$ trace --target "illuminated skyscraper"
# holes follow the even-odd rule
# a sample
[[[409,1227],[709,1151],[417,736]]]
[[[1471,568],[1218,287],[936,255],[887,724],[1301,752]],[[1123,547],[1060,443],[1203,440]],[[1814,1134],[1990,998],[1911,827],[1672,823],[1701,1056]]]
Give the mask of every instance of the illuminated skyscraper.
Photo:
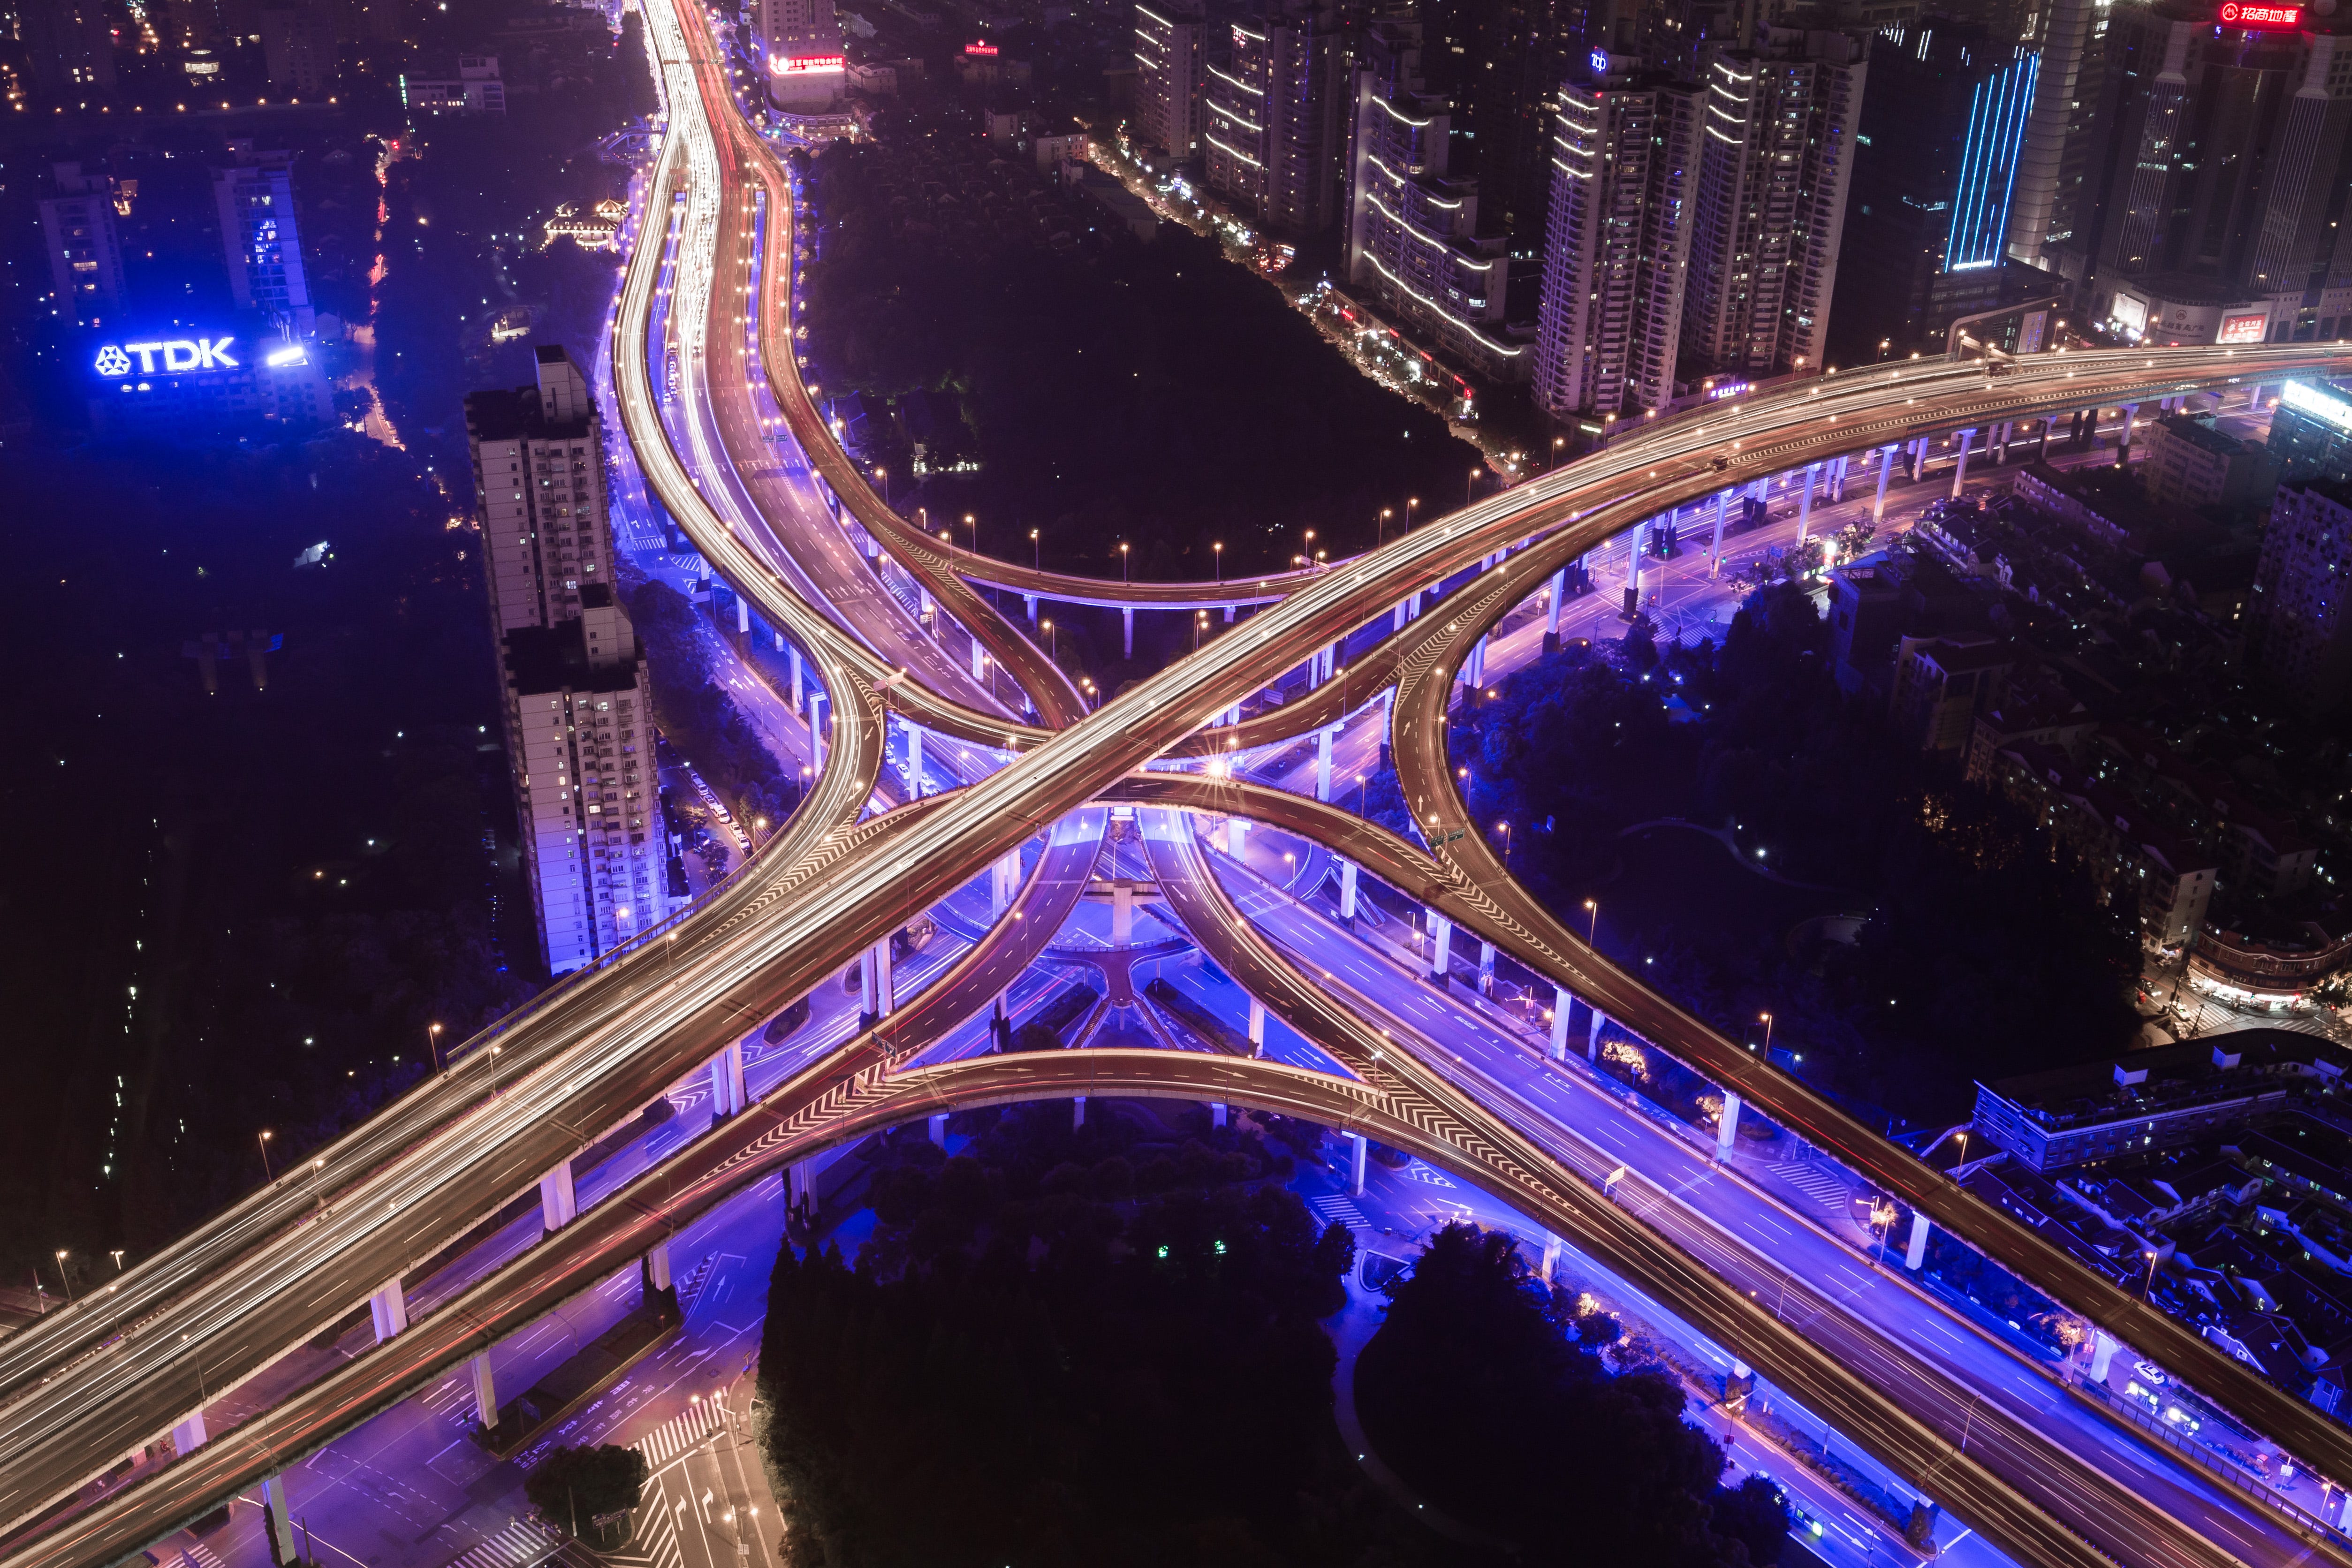
[[[1555,420],[1576,415],[1643,414],[1675,397],[1707,93],[1698,86],[1636,69],[1633,60],[1596,53],[1591,83],[1567,83],[1559,89],[1534,371],[1536,401]]]
[[[1525,376],[1528,350],[1504,331],[1510,265],[1501,236],[1479,237],[1480,196],[1475,183],[1448,174],[1449,116],[1444,99],[1424,91],[1418,72],[1423,37],[1421,25],[1402,19],[1370,23],[1359,46],[1349,80],[1350,112],[1343,217],[1344,266],[1349,282],[1407,332],[1440,350],[1449,361],[1495,382]]]
[[[1266,229],[1295,235],[1318,235],[1331,225],[1337,209],[1338,166],[1343,136],[1339,118],[1341,35],[1336,14],[1297,0],[1268,0],[1255,14],[1226,25],[1228,53],[1208,67],[1203,130],[1207,184],[1218,195]]]
[[[1212,25],[1203,19],[1196,0],[1149,0],[1135,6],[1137,86],[1136,130],[1140,142],[1164,151],[1174,162],[1189,162],[1200,153],[1207,38]]]
[[[524,862],[550,974],[575,970],[665,916],[668,910],[667,834],[660,810],[646,673],[634,631],[615,595],[600,423],[586,378],[561,347],[538,349],[536,385],[468,396],[467,418],[492,624],[499,642],[509,758],[513,769]]]
[[[1708,61],[1707,98],[1683,336],[1685,377],[1699,369],[1758,377],[1821,367],[1837,270],[1867,68],[1864,38],[1843,29],[1797,30],[1775,26],[1757,48],[1720,51]]]
[[[315,315],[309,292],[299,240],[292,181],[293,154],[282,152],[256,152],[250,141],[239,139],[229,141],[232,164],[211,171],[222,243],[232,294],[238,307],[263,310],[277,324],[304,337],[313,330]]]
[[[780,110],[822,110],[840,99],[846,79],[842,30],[833,0],[753,0],[751,16],[764,59],[770,100]]]

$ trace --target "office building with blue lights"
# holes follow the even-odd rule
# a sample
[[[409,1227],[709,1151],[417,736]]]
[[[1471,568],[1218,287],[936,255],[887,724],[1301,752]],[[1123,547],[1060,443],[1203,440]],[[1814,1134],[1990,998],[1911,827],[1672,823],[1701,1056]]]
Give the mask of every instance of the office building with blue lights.
[[[2019,41],[2016,28],[1931,15],[1889,26],[1872,39],[1872,89],[1862,115],[1846,240],[1847,256],[1832,311],[1832,362],[1851,363],[1944,350],[1948,328],[1961,317],[2060,291],[2060,280],[2010,257],[2007,244],[2022,152],[2040,77],[2041,54]]]
[[[299,433],[328,422],[333,415],[332,389],[310,341],[292,335],[256,312],[237,312],[220,320],[194,323],[176,321],[125,328],[111,322],[77,335],[75,351],[85,370],[92,426],[106,433],[193,440],[218,436],[269,436]]]

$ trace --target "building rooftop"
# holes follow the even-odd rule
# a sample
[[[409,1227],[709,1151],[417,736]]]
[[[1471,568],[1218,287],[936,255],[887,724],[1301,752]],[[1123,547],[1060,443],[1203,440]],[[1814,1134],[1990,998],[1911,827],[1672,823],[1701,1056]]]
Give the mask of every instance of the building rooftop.
[[[2030,1120],[2051,1131],[2233,1099],[2265,1091],[2283,1077],[2339,1079],[2352,1064],[2352,1054],[2313,1036],[2283,1030],[2255,1028],[2210,1035],[2200,1040],[2001,1081],[1983,1087],[2018,1106]]]

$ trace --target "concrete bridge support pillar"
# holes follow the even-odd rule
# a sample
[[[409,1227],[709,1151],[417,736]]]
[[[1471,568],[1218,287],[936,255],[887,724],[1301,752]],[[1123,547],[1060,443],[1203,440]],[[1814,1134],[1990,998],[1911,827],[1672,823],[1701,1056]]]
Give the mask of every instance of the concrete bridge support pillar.
[[[2108,1377],[2115,1354],[2122,1348],[2121,1343],[2104,1331],[2095,1330],[2091,1359],[2090,1376],[2093,1381],[2103,1382]]]
[[[1810,515],[1813,500],[1815,485],[1820,465],[1814,463],[1807,467],[1801,500],[1797,541],[1801,546],[1808,540],[1810,530]]]
[[[1327,802],[1331,799],[1331,779],[1334,738],[1337,733],[1336,727],[1323,728],[1318,733],[1317,745],[1316,800]]]
[[[270,1562],[280,1567],[299,1562],[300,1554],[286,1498],[284,1474],[280,1473],[266,1479],[263,1485],[264,1531]]]
[[[1479,967],[1479,988],[1482,994],[1492,996],[1495,987],[1495,970],[1496,953],[1495,946],[1490,942],[1482,941],[1480,946]]]
[[[751,631],[751,620],[748,601],[740,595],[736,597],[737,619],[738,634],[748,637]]]
[[[709,1065],[714,1120],[735,1114],[744,1109],[748,1103],[740,1040],[736,1040],[714,1056]]]
[[[927,1119],[929,1140],[935,1145],[944,1150],[949,1113],[939,1113],[931,1115]]]
[[[1130,661],[1134,655],[1134,610],[1132,606],[1124,606],[1121,611],[1123,635],[1123,656]]]
[[[1249,826],[1249,820],[1237,816],[1227,818],[1225,852],[1229,857],[1238,860],[1242,859]]]
[[[1026,622],[1034,629],[1038,626],[1038,596],[1034,594],[1024,594],[1022,597]]]
[[[540,1188],[543,1229],[551,1232],[563,1227],[576,1218],[577,1208],[571,1162],[567,1159],[559,1164],[540,1180]]]
[[[1891,444],[1880,449],[1880,469],[1872,515],[1874,526],[1883,521],[1886,492],[1891,474],[1895,447]]]
[[[1019,852],[1016,848],[992,863],[991,904],[992,919],[1004,915],[1016,895],[1020,879]]]
[[[805,716],[803,690],[804,686],[804,674],[802,657],[798,648],[785,649],[788,654],[791,676],[791,699],[794,715]]]
[[[643,1259],[643,1275],[646,1285],[653,1291],[670,1291],[674,1285],[668,1239],[665,1239],[648,1249]]]
[[[1599,1041],[1606,1018],[1597,1007],[1589,1007],[1588,1061],[1597,1061]]]
[[[1222,1103],[1211,1103],[1208,1108],[1210,1112],[1212,1128],[1222,1128],[1226,1126],[1228,1122],[1228,1106]]]
[[[1717,1131],[1717,1155],[1719,1159],[1728,1157],[1734,1146],[1741,1104],[1740,1098],[1736,1092],[1727,1090],[1723,1092],[1723,1104]]]
[[[805,1205],[814,1209],[817,1200],[816,1189],[817,1167],[814,1157],[794,1162],[788,1166],[785,1180],[788,1207],[797,1209]]]
[[[2054,415],[2043,417],[2040,434],[2036,460],[2045,462],[2048,457],[2049,444],[2054,423]]]
[[[1433,909],[1427,912],[1427,920],[1431,937],[1429,949],[1430,977],[1434,983],[1444,988],[1448,982],[1450,946],[1452,922]]]
[[[828,746],[827,699],[825,694],[820,690],[813,694],[811,700],[811,735],[814,768],[820,774],[825,766]]]
[[[1111,946],[1120,948],[1130,946],[1132,931],[1133,884],[1122,881],[1113,883]]]
[[[1966,476],[1970,448],[1976,433],[1973,426],[1960,433],[1958,457],[1955,470],[1951,497],[1956,499],[1961,496]]]
[[[1922,1268],[1932,1227],[1927,1216],[1923,1211],[1914,1210],[1911,1231],[1905,1258],[1905,1268],[1915,1271]]]
[[[368,1299],[376,1343],[383,1343],[404,1331],[409,1325],[401,1280],[395,1277],[376,1290]]]
[[[1540,1278],[1546,1285],[1553,1284],[1563,1245],[1559,1238],[1547,1231],[1545,1235],[1545,1243],[1540,1268]]]
[[[1079,1095],[1073,1098],[1073,1129],[1083,1128],[1086,1120],[1087,1096]]]
[[[1349,1156],[1349,1193],[1360,1197],[1364,1193],[1368,1155],[1368,1140],[1364,1134],[1350,1133],[1346,1134],[1351,1145]]]
[[[984,649],[975,636],[970,643],[971,676],[976,684],[986,681]]]
[[[1482,634],[1473,645],[1465,663],[1465,677],[1474,695],[1483,685],[1487,638]]]
[[[1727,528],[1728,505],[1733,492],[1727,489],[1718,494],[1716,504],[1713,535],[1710,555],[1710,578],[1716,576],[1720,569],[1724,538]]]
[[[2122,405],[2123,422],[2119,441],[2116,465],[2120,467],[2127,465],[2138,404],[2134,402]]]
[[[1266,1013],[1263,1003],[1253,997],[1248,1003],[1247,1037],[1253,1048],[1253,1057],[1263,1057],[1264,1051]]]
[[[1549,581],[1546,624],[1543,644],[1544,652],[1555,652],[1559,648],[1562,610],[1565,595],[1565,568],[1554,572]]]
[[[488,1350],[472,1356],[469,1365],[471,1386],[477,1408],[477,1420],[485,1427],[496,1427],[499,1419],[499,1404],[493,1370]]]
[[[886,936],[873,946],[876,976],[875,995],[877,1018],[887,1018],[895,1009],[895,988],[891,939]]]
[[[1566,1040],[1572,999],[1565,988],[1555,986],[1555,1004],[1549,1024],[1549,1038],[1550,1054],[1554,1060],[1564,1060]]]
[[[873,949],[869,946],[860,951],[858,965],[861,1026],[869,1024],[879,1015],[877,1002],[877,988]]]
[[[1228,625],[1234,623],[1236,618],[1236,606],[1228,604],[1223,607],[1223,620]]]
[[[209,1439],[205,1415],[201,1410],[191,1415],[173,1427],[171,1434],[175,1452],[184,1456],[202,1446]]]
[[[1340,865],[1339,915],[1342,921],[1352,923],[1357,916],[1359,871],[1354,862],[1342,860]]]
[[[920,729],[909,725],[907,728],[907,759],[903,778],[911,799],[921,799],[925,793],[924,781],[923,737]]]

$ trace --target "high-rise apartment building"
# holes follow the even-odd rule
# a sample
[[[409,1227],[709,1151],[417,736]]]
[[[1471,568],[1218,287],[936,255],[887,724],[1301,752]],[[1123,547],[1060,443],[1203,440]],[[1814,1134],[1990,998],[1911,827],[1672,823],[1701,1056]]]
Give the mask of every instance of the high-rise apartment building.
[[[1843,28],[1800,30],[1774,26],[1757,47],[1717,51],[1706,65],[1707,99],[1683,333],[1685,377],[1699,369],[1750,377],[1821,367],[1853,164],[1854,137],[1868,71],[1864,38]]]
[[[2248,12],[2278,13],[2284,24],[2221,25],[2211,5],[2158,0],[2112,7],[2096,97],[2068,149],[2086,161],[2074,231],[2061,251],[2068,276],[2083,278],[2089,317],[2126,340],[2172,343],[2305,340],[2337,335],[2352,316],[2352,48],[2345,46],[2346,17],[2308,9],[2249,7]]]
[[[1504,329],[1511,264],[1500,236],[1479,237],[1479,193],[1474,182],[1448,176],[1449,114],[1444,98],[1426,91],[1417,70],[1424,36],[1420,23],[1385,19],[1368,26],[1349,78],[1350,112],[1342,217],[1345,271],[1349,282],[1405,331],[1435,348],[1450,361],[1496,382],[1520,378],[1530,360],[1526,345],[1511,340]]]
[[[660,813],[646,674],[632,627],[616,599],[599,420],[586,378],[560,346],[538,348],[536,385],[470,395],[466,409],[492,627],[499,639],[506,694],[506,742],[514,774],[525,871],[539,917],[543,957],[551,975],[575,970],[667,915],[667,831]]]
[[[580,616],[583,587],[613,581],[614,560],[599,420],[587,379],[561,347],[545,345],[537,350],[537,383],[533,388],[474,393],[466,405],[494,629],[500,634],[522,627],[546,627]]]
[[[1266,0],[1253,16],[1226,24],[1228,54],[1208,67],[1203,128],[1207,184],[1219,197],[1267,230],[1296,235],[1315,235],[1330,225],[1337,212],[1342,31],[1335,12],[1313,7],[1309,0]]]
[[[1704,88],[1640,68],[1626,57],[1601,55],[1592,63],[1604,68],[1591,83],[1568,82],[1559,89],[1533,374],[1537,402],[1553,418],[1644,413],[1674,398],[1708,97]]]
[[[86,173],[79,163],[67,162],[54,166],[59,195],[41,201],[40,213],[51,273],[53,311],[87,326],[98,325],[121,312],[126,291],[114,182],[105,175]]]
[[[339,73],[339,52],[333,19],[322,6],[306,5],[266,9],[259,14],[265,64],[268,83],[274,92],[288,92],[297,96],[323,94]]]
[[[820,110],[838,101],[845,89],[846,66],[842,30],[833,0],[753,0],[750,16],[763,56],[770,99],[777,108],[791,110]]]
[[[305,337],[312,331],[315,319],[301,253],[292,185],[292,154],[282,152],[255,152],[250,141],[239,139],[229,141],[232,163],[211,169],[222,244],[233,296],[238,308],[262,310],[276,323]]]
[[[2338,706],[2352,691],[2352,486],[2325,478],[2282,484],[2275,492],[2269,526],[2265,530],[2251,606],[2260,666],[2311,711],[2326,711]]]
[[[1145,147],[1158,149],[1174,162],[1190,162],[1202,152],[1202,104],[1207,68],[1206,47],[1213,26],[1204,19],[1196,0],[1154,0],[1135,6],[1136,137]]]
[[[97,0],[35,0],[13,8],[14,35],[22,47],[22,60],[37,106],[76,109],[87,104],[96,108],[116,87],[115,46],[110,8]]]

